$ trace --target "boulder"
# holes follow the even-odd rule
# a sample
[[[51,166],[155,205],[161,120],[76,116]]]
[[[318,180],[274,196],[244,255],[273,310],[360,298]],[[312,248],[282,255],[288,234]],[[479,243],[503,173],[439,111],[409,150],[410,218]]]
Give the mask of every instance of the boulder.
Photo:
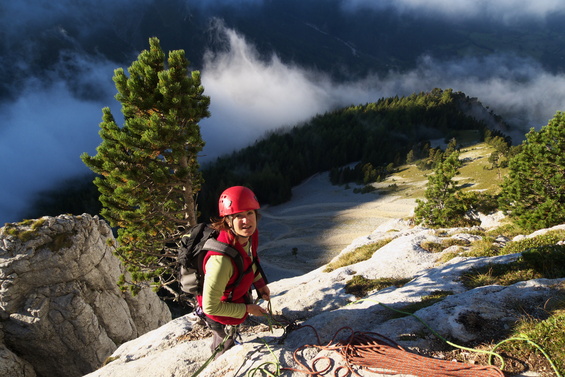
[[[0,232],[0,320],[2,324],[5,347],[27,362],[23,366],[31,365],[38,376],[82,376],[101,366],[109,355],[121,344],[137,337],[170,321],[171,315],[167,307],[149,287],[145,288],[136,296],[121,291],[117,285],[118,278],[126,271],[114,254],[116,242],[108,225],[97,217],[85,214],[80,216],[63,215],[56,217],[48,217],[16,224],[7,224]]]

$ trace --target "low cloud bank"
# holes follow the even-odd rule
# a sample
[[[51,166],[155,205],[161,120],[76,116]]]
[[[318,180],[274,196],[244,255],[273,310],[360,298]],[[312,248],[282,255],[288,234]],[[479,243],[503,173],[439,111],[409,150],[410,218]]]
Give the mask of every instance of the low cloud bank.
[[[455,61],[439,61],[431,57],[422,57],[417,69],[407,72],[391,72],[385,76],[370,76],[356,82],[336,83],[324,74],[282,62],[274,53],[268,61],[261,60],[253,45],[235,31],[218,24],[218,31],[224,35],[228,47],[222,52],[206,55],[202,75],[205,94],[211,96],[211,117],[201,122],[203,137],[207,143],[202,160],[208,161],[254,142],[270,130],[298,124],[337,107],[376,101],[380,98],[440,88],[451,88],[479,98],[482,103],[511,122],[523,132],[532,127],[541,127],[558,111],[565,109],[565,75],[548,74],[537,62],[506,55],[498,55]],[[66,57],[66,63],[59,66],[47,79],[30,76],[25,88],[14,101],[0,104],[0,168],[4,184],[0,186],[0,224],[19,220],[34,194],[72,176],[89,171],[78,158],[82,152],[93,154],[100,141],[98,134],[102,106],[110,106],[117,121],[121,119],[120,107],[113,97],[116,91],[112,81],[113,71],[118,65],[106,60],[77,55]]]
[[[475,19],[480,20],[492,20],[509,24],[526,20],[542,21],[549,16],[565,12],[565,3],[558,0],[539,0],[535,1],[513,0],[500,0],[496,1],[486,0],[384,0],[377,1],[371,0],[342,0],[341,5],[343,10],[350,12],[371,10],[380,11],[392,9],[403,14],[408,13],[417,17],[421,16],[428,17],[432,16],[445,17],[452,21]]]

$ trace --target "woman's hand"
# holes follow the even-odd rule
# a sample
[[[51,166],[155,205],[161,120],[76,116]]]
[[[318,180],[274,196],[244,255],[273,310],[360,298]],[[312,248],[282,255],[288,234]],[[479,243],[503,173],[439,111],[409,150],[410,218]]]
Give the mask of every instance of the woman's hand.
[[[266,284],[265,286],[257,290],[260,295],[260,298],[265,299],[263,300],[269,301],[270,299],[270,290],[268,286]]]
[[[260,306],[255,304],[246,304],[246,308],[247,312],[248,313],[255,316],[262,316],[268,314],[267,310],[266,310]]]

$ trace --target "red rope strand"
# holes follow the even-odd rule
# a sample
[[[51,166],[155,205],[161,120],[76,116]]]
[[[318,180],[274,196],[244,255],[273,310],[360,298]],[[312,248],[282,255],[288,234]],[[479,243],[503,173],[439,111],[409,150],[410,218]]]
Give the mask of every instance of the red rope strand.
[[[407,374],[419,377],[504,377],[503,373],[498,367],[490,365],[484,366],[430,358],[407,351],[395,342],[380,334],[368,332],[354,332],[350,327],[345,327],[338,330],[327,345],[305,345],[295,350],[293,356],[296,363],[304,369],[282,368],[283,369],[304,373],[310,376],[317,376],[325,374],[333,367],[330,357],[321,357],[313,360],[310,367],[300,360],[299,353],[306,348],[313,347],[325,350],[331,350],[340,353],[345,362],[345,366],[338,366],[334,372],[334,377],[344,377],[350,375],[360,376],[355,369],[361,368],[376,373],[393,375],[398,374]],[[351,334],[346,340],[335,342],[338,333],[345,329],[350,330]],[[328,362],[324,369],[318,370],[318,364],[323,361]],[[308,326],[314,330],[319,344],[320,339],[314,327]]]

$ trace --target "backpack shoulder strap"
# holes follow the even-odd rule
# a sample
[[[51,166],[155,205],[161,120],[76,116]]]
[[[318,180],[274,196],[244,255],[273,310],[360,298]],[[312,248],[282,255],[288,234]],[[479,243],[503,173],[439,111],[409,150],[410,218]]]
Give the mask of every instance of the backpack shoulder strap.
[[[243,260],[239,252],[235,248],[230,245],[210,237],[205,243],[203,249],[218,252],[228,256],[233,260],[236,266],[238,275],[236,281],[229,286],[232,287],[237,286],[240,282],[244,274],[243,267]]]
[[[234,259],[240,254],[235,248],[228,244],[220,241],[214,238],[208,238],[204,244],[203,249],[205,250],[209,250],[222,253],[227,255]]]

